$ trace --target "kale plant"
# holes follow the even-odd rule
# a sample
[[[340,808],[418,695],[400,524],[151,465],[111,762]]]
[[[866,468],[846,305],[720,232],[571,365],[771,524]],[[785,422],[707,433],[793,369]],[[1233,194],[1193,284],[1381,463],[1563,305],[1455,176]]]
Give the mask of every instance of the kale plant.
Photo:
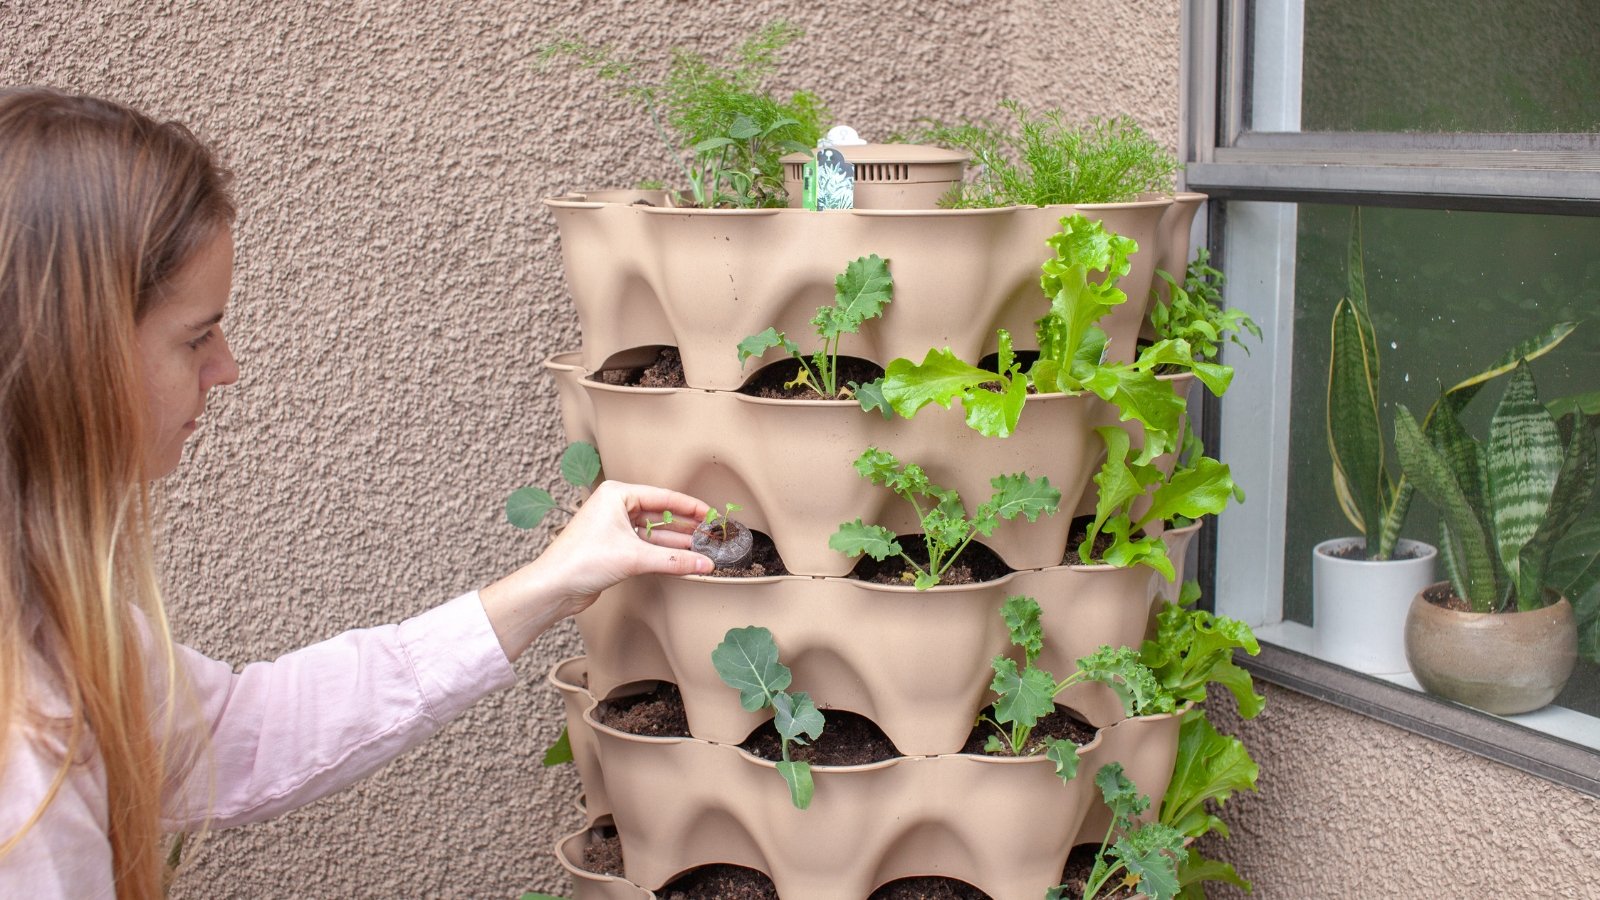
[[[853,558],[865,553],[879,561],[898,555],[913,571],[917,591],[935,587],[976,535],[990,536],[1000,521],[1025,516],[1032,523],[1042,514],[1054,514],[1060,501],[1060,493],[1044,476],[1033,480],[1023,473],[999,476],[990,480],[995,492],[969,517],[958,492],[931,484],[924,470],[916,464],[902,464],[892,453],[869,447],[854,463],[857,472],[876,485],[888,488],[914,506],[922,527],[928,564],[925,569],[907,555],[893,532],[880,525],[865,525],[859,517],[852,523],[843,523],[829,541],[830,547]]]
[[[1112,891],[1121,886],[1133,888],[1153,900],[1173,900],[1180,890],[1179,869],[1187,860],[1190,853],[1183,847],[1183,834],[1158,821],[1135,825],[1135,818],[1148,808],[1151,798],[1138,792],[1136,785],[1127,777],[1120,763],[1112,762],[1102,767],[1096,775],[1095,782],[1112,814],[1112,822],[1098,850],[1081,900],[1093,900],[1110,884]],[[1045,900],[1067,900],[1066,885],[1048,889]],[[1111,878],[1121,871],[1123,878],[1111,885]]]
[[[832,306],[821,307],[811,320],[823,345],[808,357],[802,354],[797,344],[773,326],[738,343],[738,356],[741,364],[773,347],[780,347],[800,364],[798,375],[784,387],[806,386],[824,399],[834,399],[842,393],[838,378],[839,343],[843,334],[856,334],[866,320],[881,316],[884,308],[892,299],[893,281],[886,261],[875,254],[856,258],[835,280],[835,300]]]

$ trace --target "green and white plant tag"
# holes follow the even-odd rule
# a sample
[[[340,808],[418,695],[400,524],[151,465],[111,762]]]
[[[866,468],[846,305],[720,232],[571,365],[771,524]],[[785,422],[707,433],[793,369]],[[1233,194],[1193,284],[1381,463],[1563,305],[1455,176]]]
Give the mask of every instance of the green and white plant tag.
[[[855,166],[845,158],[839,150],[831,146],[826,146],[818,150],[816,164],[816,210],[854,209]]]
[[[817,176],[817,160],[809,159],[803,165],[801,178],[802,188],[802,205],[805,209],[815,211],[818,207]]]

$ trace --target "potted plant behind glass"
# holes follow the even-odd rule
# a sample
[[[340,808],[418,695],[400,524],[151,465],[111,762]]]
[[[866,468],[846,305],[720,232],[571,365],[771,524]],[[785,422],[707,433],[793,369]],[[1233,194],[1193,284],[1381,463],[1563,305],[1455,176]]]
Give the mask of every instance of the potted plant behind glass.
[[[1316,651],[1321,658],[1359,671],[1376,674],[1398,674],[1408,671],[1403,634],[1410,599],[1433,581],[1437,549],[1423,542],[1399,538],[1415,488],[1405,474],[1393,478],[1384,436],[1379,389],[1378,343],[1367,305],[1359,211],[1353,215],[1348,260],[1348,295],[1338,303],[1333,317],[1326,414],[1328,445],[1332,460],[1334,489],[1342,511],[1362,536],[1325,540],[1313,549],[1313,602]],[[1575,323],[1561,323],[1514,346],[1489,368],[1444,390],[1420,425],[1425,434],[1434,439],[1434,420],[1442,407],[1457,415],[1485,383],[1512,370],[1520,359],[1536,359],[1558,346],[1575,328]]]
[[[1397,408],[1395,439],[1403,472],[1441,512],[1441,556],[1449,578],[1416,594],[1405,622],[1405,646],[1412,670],[1426,691],[1499,715],[1523,713],[1545,706],[1559,694],[1573,669],[1577,650],[1577,626],[1572,605],[1551,582],[1556,547],[1580,521],[1596,493],[1598,463],[1592,423],[1575,411],[1556,418],[1538,400],[1535,382],[1526,361],[1519,361],[1492,418],[1486,444],[1467,434],[1449,403],[1437,406],[1429,439],[1404,405]],[[1600,534],[1587,529],[1588,547],[1565,546],[1563,556],[1600,555]]]

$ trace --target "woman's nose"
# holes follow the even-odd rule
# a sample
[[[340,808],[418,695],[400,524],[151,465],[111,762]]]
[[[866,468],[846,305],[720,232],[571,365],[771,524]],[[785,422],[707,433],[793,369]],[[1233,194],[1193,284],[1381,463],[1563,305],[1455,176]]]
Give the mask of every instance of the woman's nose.
[[[239,368],[225,335],[218,333],[219,351],[218,355],[207,368],[208,381],[206,389],[219,385],[226,385],[235,383],[240,375]]]

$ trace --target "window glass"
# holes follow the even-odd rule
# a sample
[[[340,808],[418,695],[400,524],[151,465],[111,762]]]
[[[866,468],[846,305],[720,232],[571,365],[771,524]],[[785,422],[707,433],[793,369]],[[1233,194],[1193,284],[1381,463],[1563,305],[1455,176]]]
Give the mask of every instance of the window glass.
[[[1600,3],[1592,0],[1391,0],[1304,0],[1301,129],[1307,131],[1471,132],[1600,132]]]
[[[1379,341],[1384,428],[1393,467],[1393,406],[1404,403],[1420,420],[1440,390],[1484,370],[1513,344],[1566,320],[1582,323],[1562,345],[1532,365],[1542,401],[1600,389],[1600,219],[1451,211],[1363,208],[1361,218],[1369,309]],[[1356,533],[1340,511],[1331,486],[1331,465],[1326,436],[1326,386],[1332,311],[1346,291],[1346,258],[1353,211],[1351,207],[1301,204],[1296,231],[1293,368],[1284,574],[1284,618],[1311,625],[1310,550],[1319,541]],[[1600,716],[1600,667],[1582,663],[1560,703]],[[1462,423],[1481,440],[1505,382],[1501,378],[1482,391],[1467,409]],[[1401,535],[1437,545],[1439,517],[1418,495]]]

